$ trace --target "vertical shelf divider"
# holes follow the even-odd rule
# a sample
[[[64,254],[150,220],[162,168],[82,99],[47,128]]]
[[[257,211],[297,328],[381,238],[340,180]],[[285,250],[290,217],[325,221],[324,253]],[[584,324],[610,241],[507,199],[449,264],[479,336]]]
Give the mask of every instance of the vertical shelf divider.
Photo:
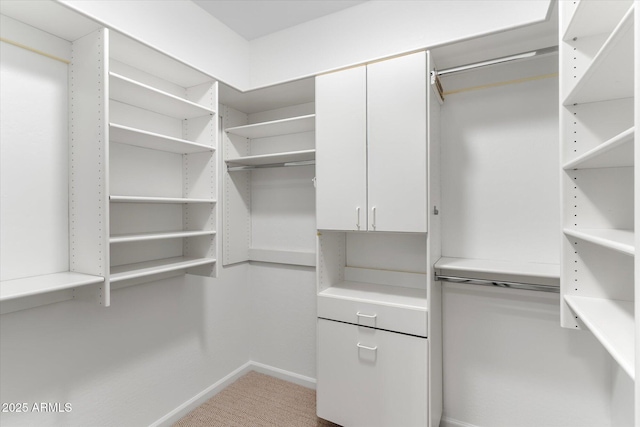
[[[109,149],[108,78],[109,32],[104,27],[73,42],[70,69],[70,162],[69,175],[70,207],[69,211],[70,237],[70,271],[104,277],[104,283],[100,285],[97,297],[101,305],[110,306],[109,271],[110,262],[109,245],[109,181],[108,176]]]

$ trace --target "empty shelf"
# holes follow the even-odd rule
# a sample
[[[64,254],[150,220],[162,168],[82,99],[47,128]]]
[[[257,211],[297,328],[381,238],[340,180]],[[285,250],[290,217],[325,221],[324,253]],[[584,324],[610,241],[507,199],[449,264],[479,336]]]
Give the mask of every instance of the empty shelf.
[[[115,282],[142,277],[168,272],[186,269],[199,266],[214,264],[217,259],[209,258],[199,258],[177,257],[172,258],[157,260],[125,265],[117,266],[111,268],[110,281]]]
[[[427,311],[427,302],[425,289],[421,289],[366,283],[345,281],[330,287],[317,294],[321,297],[326,297],[344,299],[363,302],[407,308]]]
[[[590,65],[571,91],[564,101],[564,105],[576,104],[631,97],[634,95],[634,65],[633,61],[634,23],[633,8],[631,8],[596,55]]]
[[[103,277],[95,276],[72,272],[62,272],[51,274],[31,277],[4,281],[0,282],[0,301],[8,300],[51,292],[105,282]]]
[[[225,132],[252,139],[259,138],[312,131],[315,129],[315,114],[273,121],[227,128]]]
[[[297,162],[315,160],[315,149],[309,149],[311,150],[306,150],[259,155],[234,158],[226,160],[227,164],[232,165],[237,165],[250,166]]]
[[[144,241],[181,238],[210,235],[214,235],[216,231],[174,231],[172,232],[154,232],[131,234],[126,234],[112,235],[110,238],[110,243],[120,243]]]
[[[566,235],[578,238],[598,245],[624,253],[628,255],[634,255],[635,251],[634,235],[634,231],[630,230],[606,229],[572,229],[566,228],[563,230]]]
[[[633,0],[619,1],[599,1],[583,0],[578,2],[575,11],[572,15],[562,40],[566,41],[578,37],[584,37],[599,34],[609,33],[613,30],[632,4]]]
[[[634,166],[634,142],[635,128],[632,127],[578,157],[564,166],[564,170],[573,169],[605,168],[608,167],[625,167]]]
[[[200,152],[209,152],[214,151],[214,148],[206,145],[147,131],[113,123],[110,123],[109,127],[110,131],[109,137],[110,141],[145,148],[181,154],[186,154]]]
[[[490,260],[461,258],[445,257],[441,257],[435,264],[434,268],[464,274],[483,273],[501,275],[531,277],[538,277],[548,279],[560,279],[560,269],[559,264],[532,263]]]
[[[634,303],[629,301],[611,300],[600,298],[583,297],[566,295],[564,299],[569,306],[626,372],[633,378],[635,373],[634,364]]]
[[[212,199],[186,198],[155,197],[137,196],[128,196],[110,195],[110,201],[116,203],[147,203],[170,204],[181,204],[204,203],[216,203],[216,200]]]
[[[215,114],[215,111],[185,99],[138,82],[115,73],[109,72],[110,98],[118,101],[162,114],[168,116],[180,119],[187,119],[202,116]]]

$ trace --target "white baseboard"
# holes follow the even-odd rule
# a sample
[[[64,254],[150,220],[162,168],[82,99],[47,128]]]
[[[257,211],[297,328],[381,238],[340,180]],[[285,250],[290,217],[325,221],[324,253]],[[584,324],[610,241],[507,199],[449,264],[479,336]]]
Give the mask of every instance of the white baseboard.
[[[475,425],[464,422],[459,421],[451,418],[446,417],[442,417],[441,419],[440,426],[438,427],[480,427]]]
[[[316,379],[291,372],[260,363],[251,361],[250,363],[251,370],[290,382],[312,389],[316,389]]]
[[[316,389],[316,379],[308,377],[278,368],[256,362],[249,361],[233,371],[215,383],[182,404],[155,422],[150,425],[150,427],[167,427],[172,425],[196,408],[217,394],[232,383],[250,371],[254,371],[268,375],[300,385],[312,389]]]

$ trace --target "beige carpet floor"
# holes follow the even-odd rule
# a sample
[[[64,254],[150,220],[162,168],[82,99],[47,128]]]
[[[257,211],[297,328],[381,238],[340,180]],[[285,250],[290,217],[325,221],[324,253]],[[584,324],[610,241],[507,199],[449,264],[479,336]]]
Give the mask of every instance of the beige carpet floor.
[[[252,371],[245,375],[177,422],[174,426],[183,427],[217,426],[222,427],[272,427],[338,426],[316,416],[315,391],[295,384]]]

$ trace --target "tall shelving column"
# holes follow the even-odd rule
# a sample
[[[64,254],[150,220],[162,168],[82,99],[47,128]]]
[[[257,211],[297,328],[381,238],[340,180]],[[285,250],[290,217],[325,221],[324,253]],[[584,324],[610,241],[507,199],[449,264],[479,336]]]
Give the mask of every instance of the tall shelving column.
[[[638,286],[634,271],[638,262],[636,255],[637,237],[635,231],[638,212],[634,207],[634,192],[637,200],[638,183],[635,161],[638,151],[636,132],[638,124],[634,116],[634,91],[637,97],[637,77],[634,71],[634,56],[638,42],[636,17],[638,2],[629,1],[587,1],[560,2],[560,105],[562,181],[561,186],[563,227],[561,273],[561,321],[563,327],[577,329],[588,328],[633,381],[635,377],[637,355],[634,335],[637,328],[634,299]]]
[[[111,256],[110,282],[119,286],[185,273],[216,277],[217,231],[217,142],[218,130],[217,101],[217,82],[210,77],[162,53],[115,32],[110,32],[112,41],[109,52],[109,112],[110,232],[109,239]]]

